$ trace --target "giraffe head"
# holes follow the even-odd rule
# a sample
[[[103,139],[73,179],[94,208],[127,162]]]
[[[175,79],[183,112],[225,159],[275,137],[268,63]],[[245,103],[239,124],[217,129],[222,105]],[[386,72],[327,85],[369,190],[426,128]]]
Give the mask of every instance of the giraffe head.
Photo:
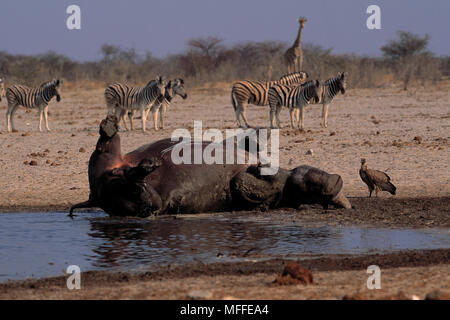
[[[306,24],[307,19],[305,17],[301,17],[296,20],[300,23],[300,25],[303,29],[305,22]]]

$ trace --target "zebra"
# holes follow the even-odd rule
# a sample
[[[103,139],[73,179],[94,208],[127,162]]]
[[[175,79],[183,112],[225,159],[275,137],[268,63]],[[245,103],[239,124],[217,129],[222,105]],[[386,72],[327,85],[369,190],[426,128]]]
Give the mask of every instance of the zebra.
[[[122,120],[126,130],[129,130],[124,116],[127,114],[130,122],[131,130],[134,130],[133,116],[136,110],[140,110],[142,121],[142,129],[145,133],[146,127],[146,116],[147,114],[146,109],[156,101],[160,96],[164,96],[166,83],[160,75],[155,80],[151,80],[145,87],[134,87],[119,83],[109,85],[105,90],[105,98],[108,110],[108,114],[115,114],[119,122]]]
[[[11,132],[11,125],[12,127],[12,131],[17,132],[14,125],[14,116],[16,111],[19,106],[23,106],[27,108],[39,108],[39,131],[42,132],[42,118],[44,115],[46,130],[50,131],[48,124],[48,104],[55,95],[58,103],[61,99],[57,87],[62,84],[63,80],[55,79],[44,83],[39,87],[30,88],[22,85],[13,85],[6,90],[6,98],[8,102],[8,106],[6,114],[6,123],[8,132]]]
[[[240,120],[241,116],[245,123],[246,127],[250,127],[246,115],[246,110],[247,104],[252,104],[260,106],[264,106],[268,105],[268,91],[271,86],[278,84],[283,84],[287,85],[294,84],[299,84],[305,82],[309,75],[305,72],[297,72],[288,74],[275,81],[268,81],[264,82],[258,81],[239,81],[234,83],[232,88],[231,95],[232,104],[234,108],[238,125],[242,127]]]
[[[184,86],[184,80],[180,78],[176,78],[176,79],[169,81],[165,88],[165,92],[164,96],[160,96],[155,102],[152,107],[147,109],[147,115],[150,110],[152,111],[154,126],[155,130],[159,130],[158,121],[158,114],[159,112],[161,129],[164,129],[164,120],[167,107],[169,107],[172,100],[177,94],[184,99],[188,98]]]
[[[318,79],[314,81],[309,81],[303,84],[297,85],[296,86],[279,84],[273,86],[269,88],[268,97],[270,108],[270,124],[271,128],[274,128],[274,116],[276,116],[277,123],[277,127],[280,127],[279,115],[282,106],[288,107],[290,112],[291,128],[294,128],[294,111],[299,109],[303,116],[303,108],[313,100],[318,104],[322,91],[321,93],[322,86]],[[303,129],[303,120],[301,124],[301,129]],[[297,120],[297,124],[299,125]]]
[[[323,104],[322,111],[322,118],[321,127],[327,128],[328,109],[335,96],[340,92],[344,95],[347,87],[347,81],[348,75],[347,71],[342,73],[338,73],[337,77],[330,78],[323,83],[322,95],[320,97],[319,102],[311,104]],[[297,110],[295,115],[298,122],[299,114],[299,110]],[[301,121],[303,126],[304,116],[302,111],[300,116],[302,117]]]
[[[5,96],[5,90],[4,83],[2,78],[0,78],[0,102],[2,101],[2,97]]]

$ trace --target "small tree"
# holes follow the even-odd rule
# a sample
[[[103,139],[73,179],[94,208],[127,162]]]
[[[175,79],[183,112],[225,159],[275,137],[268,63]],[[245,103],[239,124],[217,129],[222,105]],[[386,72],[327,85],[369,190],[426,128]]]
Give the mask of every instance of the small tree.
[[[188,55],[189,59],[184,62],[185,68],[187,70],[193,70],[189,72],[196,76],[202,74],[210,72],[217,67],[216,62],[217,62],[217,58],[224,47],[221,45],[222,39],[212,36],[207,37],[201,37],[189,40],[187,43],[188,47]]]
[[[189,48],[194,50],[196,51],[201,55],[206,56],[210,58],[215,58],[219,52],[223,47],[222,48],[221,42],[223,42],[223,39],[215,37],[210,36],[208,37],[202,37],[189,40],[187,44]]]
[[[387,45],[381,47],[384,56],[394,62],[397,68],[397,72],[403,80],[404,86],[404,90],[407,90],[411,77],[419,70],[421,62],[432,57],[432,53],[426,50],[429,42],[429,34],[423,37],[404,31],[398,31],[399,40],[390,40]]]

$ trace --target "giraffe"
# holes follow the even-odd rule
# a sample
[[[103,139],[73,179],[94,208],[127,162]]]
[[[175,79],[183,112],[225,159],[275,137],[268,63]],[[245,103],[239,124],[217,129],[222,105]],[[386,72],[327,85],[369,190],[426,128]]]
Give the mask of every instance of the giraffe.
[[[296,40],[295,40],[293,45],[288,49],[286,51],[284,55],[285,64],[287,65],[288,73],[297,72],[302,70],[303,59],[303,55],[301,47],[301,36],[304,25],[307,20],[305,17],[302,17],[296,20],[300,23],[299,29]]]

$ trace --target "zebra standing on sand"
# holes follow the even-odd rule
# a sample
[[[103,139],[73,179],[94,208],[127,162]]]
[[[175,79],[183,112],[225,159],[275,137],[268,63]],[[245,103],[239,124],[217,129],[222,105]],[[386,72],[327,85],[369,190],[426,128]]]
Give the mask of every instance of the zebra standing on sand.
[[[347,79],[348,75],[346,71],[345,73],[338,73],[338,76],[327,80],[323,83],[322,95],[320,97],[320,101],[316,103],[310,103],[313,104],[323,104],[322,111],[322,121],[321,126],[326,129],[327,125],[328,109],[335,96],[340,92],[344,95],[347,87]],[[298,123],[299,115],[299,111],[301,112],[301,119],[302,127],[303,129],[304,115],[302,110],[298,110],[297,110],[295,115]]]
[[[142,129],[145,133],[146,127],[146,122],[147,110],[160,96],[164,96],[166,83],[160,75],[155,80],[151,80],[145,87],[134,87],[118,83],[108,86],[105,90],[105,98],[108,110],[108,114],[115,114],[119,122],[122,120],[126,130],[128,130],[127,124],[124,116],[127,114],[130,122],[131,130],[134,130],[133,116],[136,111],[140,109],[142,121]]]
[[[164,120],[166,111],[170,104],[173,98],[178,95],[184,99],[188,98],[184,86],[184,80],[180,78],[175,78],[177,79],[172,80],[166,85],[165,92],[164,96],[160,96],[155,102],[152,107],[147,109],[147,115],[150,110],[152,111],[154,126],[155,130],[159,130],[158,121],[158,114],[159,112],[161,129],[165,129]]]
[[[294,114],[296,110],[300,110],[303,120],[303,108],[311,102],[314,101],[318,103],[321,95],[322,86],[318,80],[310,81],[304,84],[293,86],[278,84],[269,88],[268,97],[270,108],[270,122],[271,128],[274,128],[274,116],[276,116],[278,129],[280,126],[279,114],[281,110],[282,106],[288,107],[290,112],[291,128],[294,128]],[[303,129],[303,121],[301,124],[301,129]],[[297,125],[299,125],[297,120]]]
[[[14,115],[19,106],[23,106],[26,108],[39,108],[39,131],[43,132],[41,126],[42,122],[42,118],[44,115],[46,130],[50,131],[48,124],[48,104],[55,95],[58,103],[61,99],[57,87],[62,84],[62,80],[58,79],[43,83],[40,87],[31,88],[20,85],[13,85],[6,90],[6,97],[8,102],[8,106],[6,116],[7,131],[11,133],[11,125],[12,127],[12,131],[16,132],[14,124]]]
[[[286,84],[284,85],[299,84],[305,82],[309,75],[305,72],[298,72],[286,75],[275,81],[268,81],[264,82],[258,81],[239,81],[234,83],[232,88],[231,95],[232,104],[234,108],[238,125],[242,127],[240,120],[241,116],[245,123],[246,127],[250,127],[246,115],[246,108],[248,104],[252,104],[260,106],[265,106],[269,104],[268,99],[268,92],[270,87],[277,84]]]

